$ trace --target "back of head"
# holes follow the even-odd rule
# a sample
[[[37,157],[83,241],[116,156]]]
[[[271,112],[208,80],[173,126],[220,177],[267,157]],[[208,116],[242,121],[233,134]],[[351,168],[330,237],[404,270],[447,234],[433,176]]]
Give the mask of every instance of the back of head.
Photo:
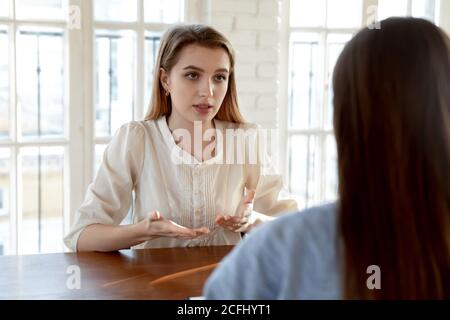
[[[437,27],[426,20],[413,18],[391,18],[381,22],[381,29],[363,29],[347,44],[336,65],[333,82],[334,90],[334,122],[338,153],[339,189],[339,223],[344,243],[345,296],[349,298],[406,299],[450,298],[450,49],[448,37]],[[366,282],[368,277],[367,268],[372,264],[381,267],[381,290],[368,290]]]

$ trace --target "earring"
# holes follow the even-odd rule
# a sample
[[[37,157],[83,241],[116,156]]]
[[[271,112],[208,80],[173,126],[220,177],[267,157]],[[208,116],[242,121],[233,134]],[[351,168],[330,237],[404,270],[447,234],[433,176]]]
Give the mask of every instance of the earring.
[[[167,96],[168,97],[170,93],[168,90],[165,90],[165,96]]]

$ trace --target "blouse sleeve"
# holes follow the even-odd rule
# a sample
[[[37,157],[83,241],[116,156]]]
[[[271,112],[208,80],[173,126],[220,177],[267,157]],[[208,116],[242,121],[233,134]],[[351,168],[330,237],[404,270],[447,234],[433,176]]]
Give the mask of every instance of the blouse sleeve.
[[[246,189],[255,189],[255,196],[253,204],[253,210],[268,215],[277,215],[275,214],[298,211],[297,202],[288,192],[283,183],[282,175],[278,173],[273,164],[269,155],[266,151],[266,146],[265,141],[261,141],[262,135],[256,134],[256,140],[257,148],[258,152],[256,164],[249,164],[247,168],[247,174]],[[257,132],[261,129],[257,126]]]
[[[73,223],[69,232],[64,239],[66,246],[76,252],[78,238],[84,229],[91,224],[102,224],[119,225],[126,216],[130,207],[132,199],[132,192],[137,182],[144,163],[144,138],[145,128],[140,124],[136,122],[130,122],[120,127],[104,152],[101,165],[93,182],[88,186],[84,201],[75,214]]]

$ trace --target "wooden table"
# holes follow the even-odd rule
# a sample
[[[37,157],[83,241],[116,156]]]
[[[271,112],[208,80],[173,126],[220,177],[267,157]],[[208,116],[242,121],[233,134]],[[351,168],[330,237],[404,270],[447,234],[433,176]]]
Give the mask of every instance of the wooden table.
[[[205,281],[217,264],[233,247],[229,246],[216,246],[210,247],[127,250],[109,253],[90,252],[86,253],[65,253],[19,256],[10,256],[0,257],[0,299],[152,299],[185,299],[191,296],[200,296]],[[76,289],[77,283],[76,277],[78,273],[80,289]]]

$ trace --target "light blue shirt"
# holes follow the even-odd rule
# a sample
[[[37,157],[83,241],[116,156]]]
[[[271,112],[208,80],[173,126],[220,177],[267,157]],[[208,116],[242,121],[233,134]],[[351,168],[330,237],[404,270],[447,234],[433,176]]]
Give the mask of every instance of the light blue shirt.
[[[340,263],[337,246],[338,242],[336,218],[336,203],[313,208],[300,212],[287,214],[256,229],[236,247],[232,251],[221,263],[208,280],[203,293],[206,299],[342,299]]]

